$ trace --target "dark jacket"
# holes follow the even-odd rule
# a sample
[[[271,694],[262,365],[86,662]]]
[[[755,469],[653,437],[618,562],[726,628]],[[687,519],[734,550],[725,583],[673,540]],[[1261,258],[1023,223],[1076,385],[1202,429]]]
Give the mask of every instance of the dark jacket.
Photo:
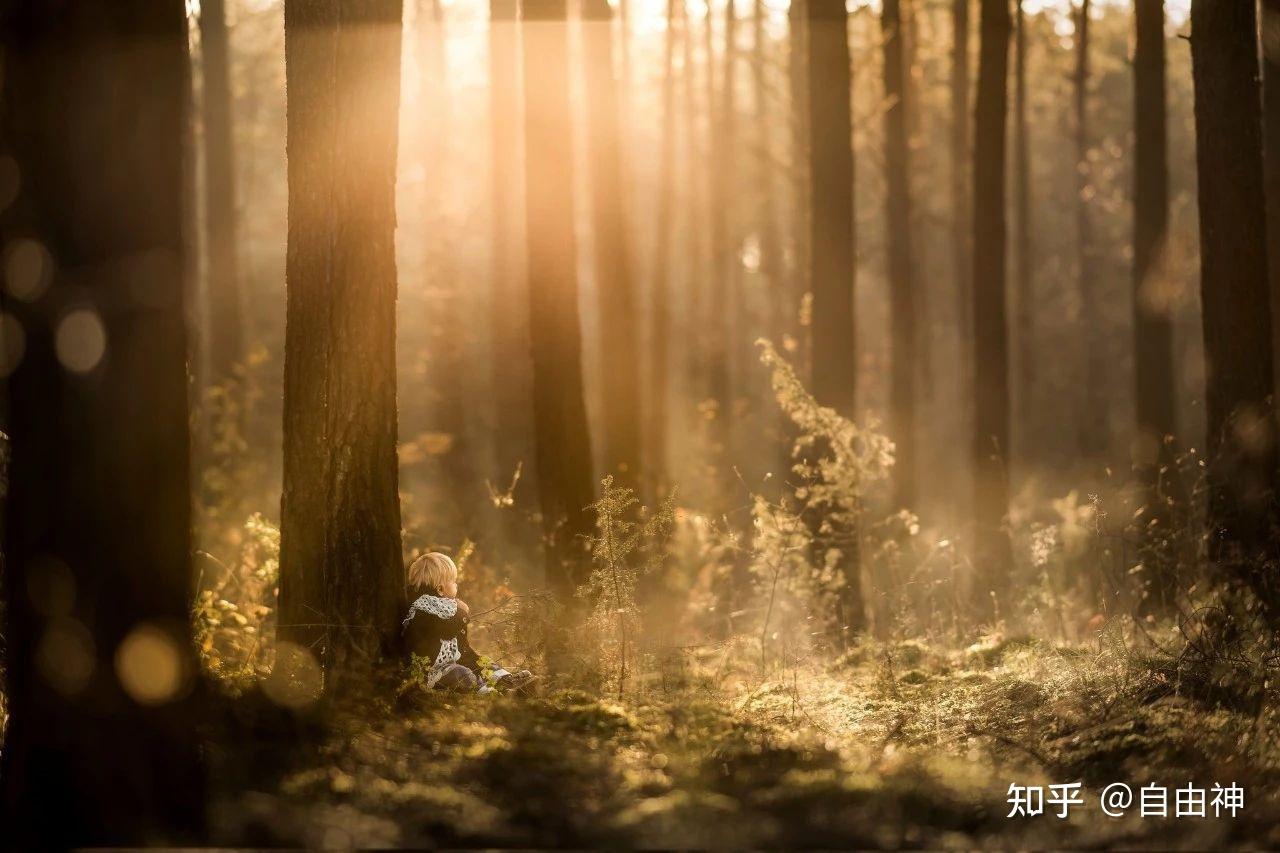
[[[434,589],[428,589],[414,599],[402,626],[402,632],[406,654],[425,658],[441,671],[452,663],[458,663],[478,673],[478,657],[470,645],[467,633],[467,619],[458,608],[456,600],[439,596]]]

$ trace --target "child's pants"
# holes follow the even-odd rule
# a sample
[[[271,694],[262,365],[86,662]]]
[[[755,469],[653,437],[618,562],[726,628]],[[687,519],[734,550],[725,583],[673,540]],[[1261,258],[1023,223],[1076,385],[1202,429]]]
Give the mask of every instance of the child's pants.
[[[434,685],[438,688],[461,690],[475,689],[479,683],[477,675],[468,668],[456,663],[449,666],[441,675]]]

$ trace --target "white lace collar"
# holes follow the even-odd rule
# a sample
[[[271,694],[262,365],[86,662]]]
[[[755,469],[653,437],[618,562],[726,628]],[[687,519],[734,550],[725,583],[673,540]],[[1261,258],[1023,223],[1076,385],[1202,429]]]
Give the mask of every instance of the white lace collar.
[[[427,594],[421,596],[410,605],[408,616],[402,622],[402,627],[406,627],[416,614],[419,611],[433,615],[443,619],[449,619],[456,615],[458,607],[456,599],[440,597]]]

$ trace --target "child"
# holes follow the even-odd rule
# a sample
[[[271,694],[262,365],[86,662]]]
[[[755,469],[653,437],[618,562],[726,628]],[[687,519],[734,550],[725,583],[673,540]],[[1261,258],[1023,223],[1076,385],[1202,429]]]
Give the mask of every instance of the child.
[[[458,567],[449,556],[437,551],[417,557],[408,568],[408,584],[412,600],[408,615],[401,624],[407,653],[430,660],[426,686],[487,693],[494,689],[482,679],[479,658],[469,644],[467,633],[469,607],[457,598]],[[499,688],[520,687],[532,677],[527,670],[514,674],[494,665],[490,674]]]

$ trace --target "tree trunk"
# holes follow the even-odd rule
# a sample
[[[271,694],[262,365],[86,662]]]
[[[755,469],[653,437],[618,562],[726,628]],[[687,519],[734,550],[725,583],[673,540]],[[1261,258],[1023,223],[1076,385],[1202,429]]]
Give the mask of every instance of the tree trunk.
[[[1266,189],[1268,246],[1272,247],[1269,266],[1273,318],[1280,315],[1280,0],[1261,0],[1259,8],[1261,16],[1260,24],[1263,89],[1264,154]],[[1280,370],[1280,323],[1273,323],[1273,373]]]
[[[656,225],[658,240],[650,308],[651,335],[649,397],[646,415],[648,448],[646,467],[649,495],[655,499],[668,491],[666,468],[668,395],[670,382],[670,352],[672,269],[672,237],[676,212],[676,112],[674,58],[676,31],[675,0],[667,0],[663,63],[661,156],[658,219]],[[686,76],[690,73],[687,66],[682,70]],[[687,40],[687,32],[681,32],[682,37]]]
[[[525,415],[530,409],[529,391],[527,305],[520,252],[521,229],[518,216],[523,200],[518,144],[519,135],[518,0],[490,0],[489,48],[492,193],[492,338],[493,430],[497,476],[504,482],[529,454],[529,425]]]
[[[583,543],[593,528],[588,506],[594,499],[591,450],[583,390],[574,226],[571,119],[569,93],[566,0],[544,0],[523,7],[524,75],[526,120],[526,206],[536,468],[546,549],[546,579],[563,603],[571,603],[575,588],[584,580],[587,567]]]
[[[1026,87],[1026,18],[1023,0],[1014,0],[1016,13],[1015,66],[1014,192],[1015,204],[1014,242],[1016,249],[1015,285],[1016,301],[1017,386],[1016,393],[1019,434],[1022,439],[1020,449],[1024,465],[1030,465],[1029,450],[1032,413],[1032,390],[1036,383],[1035,338],[1034,246],[1031,219],[1030,190],[1031,185]]]
[[[811,184],[809,190],[810,201],[813,362],[813,392],[817,401],[852,419],[855,413],[856,360],[854,310],[855,269],[854,172],[851,113],[851,69],[846,8],[840,0],[809,0],[807,4]],[[863,627],[865,620],[858,553],[847,548],[840,567],[845,580],[841,623],[854,633]],[[856,542],[857,533],[841,532]]]
[[[792,148],[790,161],[793,186],[793,208],[792,239],[794,260],[790,272],[794,282],[791,315],[788,319],[788,327],[796,337],[798,371],[802,377],[811,377],[811,334],[801,323],[801,309],[811,293],[812,287],[810,280],[811,250],[809,239],[811,228],[809,217],[811,202],[809,191],[811,180],[809,150],[808,75],[807,0],[791,0],[788,15],[789,50],[788,57],[788,91],[791,113]]]
[[[208,384],[232,386],[239,382],[238,369],[243,367],[244,353],[241,288],[238,275],[236,231],[237,214],[236,203],[228,31],[225,19],[225,0],[203,0],[199,17],[203,79],[203,108],[205,147],[206,228],[208,269]]]
[[[281,532],[280,637],[319,652],[330,673],[352,676],[395,649],[404,598],[397,464],[395,195],[401,31],[400,0],[285,0],[289,215],[284,397],[284,471]]]
[[[584,86],[588,103],[587,117],[594,245],[594,267],[600,310],[604,402],[604,468],[619,484],[634,488],[639,485],[641,441],[640,381],[637,307],[627,227],[627,204],[621,157],[622,140],[619,130],[619,101],[614,73],[612,12],[608,0],[583,0]]]
[[[711,189],[709,202],[711,269],[709,316],[707,320],[709,397],[715,405],[713,452],[724,456],[730,452],[732,320],[735,308],[731,303],[730,195],[733,172],[731,149],[735,143],[727,128],[730,120],[726,112],[733,104],[730,76],[732,60],[728,53],[731,38],[726,33],[725,42],[726,54],[719,93],[722,103],[716,104],[714,28],[709,5],[705,27],[705,48],[707,56],[707,108],[710,115]],[[731,9],[726,9],[726,31],[733,17]]]
[[[204,779],[196,742],[203,702],[187,624],[192,595],[183,225],[183,155],[188,89],[187,26],[181,1],[68,2],[11,5],[3,20],[5,148],[22,179],[0,218],[0,237],[7,250],[3,330],[12,453],[6,505],[5,625],[10,720],[0,766],[0,843],[17,849],[198,844],[204,835]]]
[[[1007,454],[1009,443],[1008,355],[1005,294],[1006,229],[1004,208],[1008,57],[1011,24],[1008,0],[981,0],[979,72],[975,110],[973,283],[975,428],[974,432],[976,609],[985,617],[995,616],[994,603],[1003,598],[1012,561],[1011,548],[1004,521],[1008,509]]]
[[[1135,136],[1134,157],[1134,258],[1132,272],[1134,329],[1136,426],[1134,465],[1146,491],[1145,503],[1150,545],[1170,535],[1167,499],[1173,493],[1171,439],[1177,432],[1173,343],[1173,286],[1167,266],[1168,212],[1169,207],[1165,73],[1164,0],[1135,0],[1134,95]],[[1168,608],[1174,591],[1171,573],[1154,551],[1143,562],[1155,562],[1147,568],[1147,601],[1160,611]]]
[[[895,501],[900,508],[915,505],[916,472],[915,421],[916,330],[916,300],[913,262],[910,163],[906,121],[904,35],[900,0],[883,0],[882,19],[885,97],[888,105],[885,114],[885,151],[887,194],[887,229],[892,351],[891,423],[897,452],[894,473]]]
[[[1276,452],[1274,445],[1272,339],[1263,181],[1262,133],[1254,0],[1192,0],[1191,39],[1195,105],[1201,253],[1201,295],[1205,355],[1209,370],[1206,389],[1210,554],[1233,578],[1247,582],[1276,617],[1280,609],[1275,583],[1263,560],[1271,555]]]
[[[1093,237],[1091,200],[1094,192],[1090,154],[1092,147],[1088,117],[1090,0],[1081,0],[1076,12],[1076,65],[1074,75],[1075,112],[1077,259],[1078,287],[1081,303],[1079,340],[1083,348],[1083,400],[1080,425],[1080,446],[1084,460],[1095,463],[1104,460],[1109,445],[1107,423],[1108,409],[1105,393],[1105,378],[1109,368],[1106,359],[1105,338],[1103,334],[1096,246]]]
[[[972,256],[972,238],[970,184],[972,160],[970,154],[970,72],[969,45],[971,0],[952,0],[953,41],[950,88],[951,126],[950,153],[952,218],[952,251],[956,290],[959,345],[959,361],[962,386],[968,386],[972,379],[969,373],[973,345]]]

